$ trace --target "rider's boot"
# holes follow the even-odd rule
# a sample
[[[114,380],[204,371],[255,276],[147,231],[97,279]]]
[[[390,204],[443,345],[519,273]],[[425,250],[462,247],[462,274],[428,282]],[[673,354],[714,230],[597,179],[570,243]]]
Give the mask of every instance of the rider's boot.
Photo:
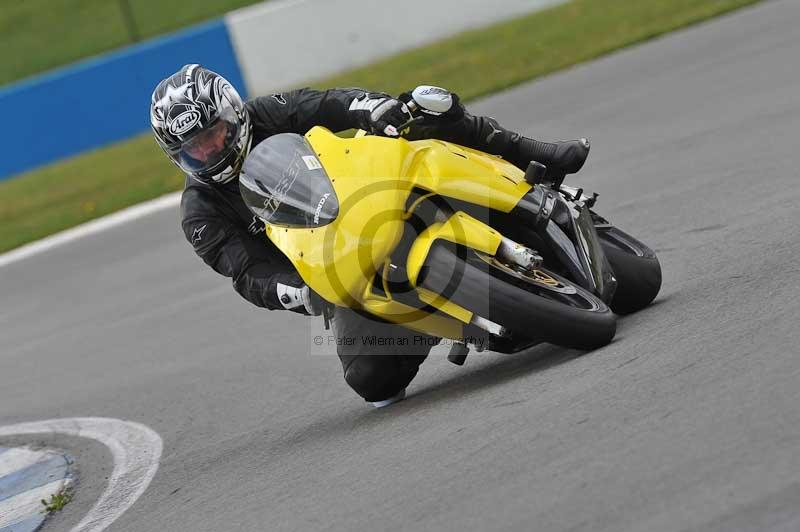
[[[409,139],[422,138],[436,138],[449,141],[500,156],[524,171],[532,160],[548,166],[548,175],[561,175],[575,173],[581,169],[589,153],[590,145],[588,139],[558,142],[545,142],[526,137],[503,127],[493,117],[475,116],[465,112],[462,118],[452,122],[433,123],[430,127],[422,126],[410,135]]]
[[[499,155],[519,168],[525,171],[531,161],[536,161],[548,167],[548,175],[562,175],[575,173],[581,169],[589,154],[590,146],[588,139],[557,142],[545,142],[533,139],[507,129],[490,117],[474,116],[466,113],[463,119],[449,129],[449,140],[490,153]]]
[[[578,172],[584,164],[590,151],[590,143],[585,137],[577,140],[554,142],[543,142],[517,134],[510,144],[511,152],[507,158],[511,162],[522,169],[526,169],[531,160],[545,165],[548,169],[548,174],[570,174]]]

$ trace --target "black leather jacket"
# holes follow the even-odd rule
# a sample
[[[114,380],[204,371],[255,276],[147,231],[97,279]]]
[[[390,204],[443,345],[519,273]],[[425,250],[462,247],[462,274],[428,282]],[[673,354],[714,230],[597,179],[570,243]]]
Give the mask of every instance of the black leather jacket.
[[[264,236],[264,224],[248,210],[239,193],[238,179],[222,185],[208,185],[187,177],[181,201],[182,228],[187,239],[204,262],[220,274],[232,279],[234,289],[244,298],[258,306],[270,309],[284,309],[277,299],[275,287],[278,277],[295,272],[292,263]],[[306,88],[288,92],[255,98],[245,103],[253,124],[253,146],[274,134],[289,132],[304,134],[315,125],[323,126],[335,132],[358,127],[348,110],[351,101],[365,93],[363,89],[334,89],[322,91]],[[513,161],[516,135],[502,128],[491,118],[472,116],[465,112],[460,103],[449,118],[442,119],[417,129],[415,136],[441,139],[504,156]]]

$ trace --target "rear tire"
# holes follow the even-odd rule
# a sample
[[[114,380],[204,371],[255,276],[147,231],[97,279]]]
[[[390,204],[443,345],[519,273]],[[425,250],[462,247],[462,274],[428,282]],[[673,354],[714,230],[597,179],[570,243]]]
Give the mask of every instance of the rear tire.
[[[617,289],[610,304],[611,309],[616,313],[621,315],[633,313],[649,305],[659,293],[662,281],[662,274],[660,264],[656,255],[650,248],[633,237],[613,226],[597,228],[604,252],[612,267],[616,278],[618,282]]]
[[[438,241],[431,249],[419,281],[420,286],[439,294],[479,316],[499,324],[509,330],[514,337],[534,337],[546,342],[577,349],[594,349],[607,344],[613,339],[616,331],[616,318],[607,305],[591,293],[550,271],[540,268],[535,273],[519,271],[497,262],[493,257]]]

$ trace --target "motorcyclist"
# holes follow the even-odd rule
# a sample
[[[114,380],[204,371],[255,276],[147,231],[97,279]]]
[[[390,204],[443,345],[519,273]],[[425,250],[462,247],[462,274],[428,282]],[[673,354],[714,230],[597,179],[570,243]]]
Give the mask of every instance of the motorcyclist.
[[[238,177],[243,161],[251,148],[273,134],[289,132],[303,134],[317,124],[335,132],[355,128],[386,136],[398,136],[397,127],[409,121],[409,92],[397,98],[356,88],[341,88],[322,91],[306,88],[258,97],[244,103],[233,86],[221,76],[197,64],[189,64],[160,82],[153,92],[150,111],[151,124],[155,139],[167,155],[187,175],[181,203],[182,227],[186,237],[202,260],[217,272],[232,279],[234,289],[252,304],[272,310],[284,309],[307,315],[319,315],[322,301],[308,288],[287,258],[264,236],[264,223],[250,212],[239,195]],[[337,308],[332,318],[337,347],[346,382],[367,401],[379,407],[399,400],[437,339],[421,338],[405,328],[367,318],[352,310]],[[494,118],[469,115],[455,94],[451,107],[444,111],[427,111],[415,134],[419,138],[437,138],[498,155],[524,170],[532,159],[568,174],[580,170],[588,153],[587,141],[541,142],[504,129]],[[363,343],[363,337],[394,338],[380,347]]]

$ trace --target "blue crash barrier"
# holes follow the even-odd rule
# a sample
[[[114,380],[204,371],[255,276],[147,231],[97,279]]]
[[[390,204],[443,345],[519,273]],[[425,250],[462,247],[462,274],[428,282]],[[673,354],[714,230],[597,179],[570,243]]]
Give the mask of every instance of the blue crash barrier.
[[[92,58],[49,73],[22,81],[0,89],[0,108],[4,109],[5,125],[2,129],[3,156],[0,160],[0,181],[23,171],[94,148],[128,138],[149,129],[149,99],[157,82],[190,61],[200,63],[228,78],[245,98],[245,86],[225,22],[220,19],[160,38],[131,46],[123,50]]]

